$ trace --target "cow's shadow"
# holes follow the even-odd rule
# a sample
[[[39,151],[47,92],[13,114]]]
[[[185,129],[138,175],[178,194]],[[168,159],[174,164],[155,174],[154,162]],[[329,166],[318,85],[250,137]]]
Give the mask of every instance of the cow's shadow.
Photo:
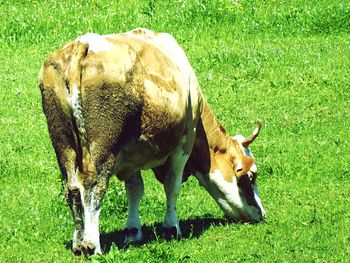
[[[191,219],[181,220],[179,221],[180,227],[182,234],[182,239],[186,239],[197,238],[211,226],[215,226],[229,224],[231,222],[224,218],[216,218],[209,215],[202,217],[198,217]],[[101,245],[105,253],[108,253],[112,245],[115,244],[120,250],[126,248],[125,244],[123,243],[124,239],[124,234],[123,230],[117,230],[112,232],[106,233],[102,233],[100,237]],[[147,243],[158,240],[164,240],[162,237],[162,223],[155,223],[155,224],[143,226],[142,227],[143,240],[139,243],[132,245],[135,246],[140,246]]]
[[[201,236],[209,227],[213,226],[226,225],[233,222],[225,218],[217,218],[210,215],[205,215],[205,216],[193,218],[193,219],[180,220],[179,222],[182,234],[182,239],[186,239],[197,238]],[[124,239],[125,235],[123,229],[117,230],[107,233],[101,233],[100,237],[101,247],[104,253],[108,253],[112,245],[115,244],[119,250],[125,249],[127,248],[124,243]],[[142,228],[143,240],[138,243],[132,245],[135,246],[139,246],[158,240],[164,240],[162,237],[162,223],[155,223],[151,225],[143,225]],[[67,249],[71,249],[72,245],[72,241],[64,243]]]

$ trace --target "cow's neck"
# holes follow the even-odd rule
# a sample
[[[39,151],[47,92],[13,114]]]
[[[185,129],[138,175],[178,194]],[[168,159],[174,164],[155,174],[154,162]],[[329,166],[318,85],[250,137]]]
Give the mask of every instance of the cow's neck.
[[[197,126],[197,134],[196,141],[191,154],[187,167],[187,175],[192,174],[199,172],[203,174],[207,174],[214,171],[215,167],[215,156],[217,152],[225,153],[228,146],[229,141],[229,137],[217,118],[214,115],[205,101],[204,103],[199,122]]]
[[[205,134],[200,134],[200,138],[196,138],[200,140],[204,140],[208,141],[208,145],[210,149],[211,150],[215,152],[218,151],[225,151],[228,145],[228,142],[229,138],[225,130],[213,113],[210,109],[207,103],[205,101],[201,115],[201,118]]]

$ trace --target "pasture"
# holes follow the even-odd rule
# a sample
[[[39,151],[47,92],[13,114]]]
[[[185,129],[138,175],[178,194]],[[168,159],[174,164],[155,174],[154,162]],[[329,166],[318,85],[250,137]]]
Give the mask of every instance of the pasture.
[[[131,30],[136,27],[145,27],[155,31],[171,33],[185,50],[194,69],[209,104],[229,133],[248,135],[255,128],[255,119],[261,119],[264,124],[262,132],[251,147],[259,166],[258,184],[262,201],[267,214],[266,221],[260,224],[238,224],[228,222],[212,199],[193,177],[183,184],[178,201],[178,215],[184,237],[179,241],[162,240],[159,229],[164,216],[165,198],[162,187],[148,170],[144,172],[145,192],[140,204],[145,242],[125,249],[121,245],[123,228],[127,214],[127,208],[124,185],[115,178],[111,179],[100,217],[101,244],[106,254],[88,259],[94,262],[257,262],[344,262],[350,259],[350,3],[341,0],[329,1],[305,1],[211,0],[145,1],[70,0],[66,1],[43,0],[31,1],[24,0],[12,1],[0,0],[0,228],[0,262],[85,262],[85,257],[74,257],[70,251],[73,223],[61,183],[60,174],[41,107],[41,97],[38,85],[38,73],[44,59],[67,42],[87,32],[104,34]]]

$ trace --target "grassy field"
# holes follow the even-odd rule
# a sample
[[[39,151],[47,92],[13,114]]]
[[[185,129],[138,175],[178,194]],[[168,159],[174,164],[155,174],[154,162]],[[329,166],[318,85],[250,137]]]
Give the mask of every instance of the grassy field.
[[[183,185],[178,202],[178,214],[184,234],[183,240],[168,242],[159,237],[159,227],[163,218],[165,198],[162,187],[148,171],[144,173],[145,193],[141,203],[141,213],[146,239],[143,245],[122,249],[121,243],[127,208],[124,185],[113,178],[101,214],[101,241],[106,254],[88,259],[94,262],[247,262],[344,262],[350,260],[350,1],[300,1],[218,0],[138,1],[22,0],[12,1],[0,0],[0,240],[0,262],[82,262],[87,259],[72,256],[70,249],[73,226],[70,212],[65,202],[58,168],[41,107],[41,97],[38,86],[38,74],[41,64],[47,56],[66,42],[86,32],[107,33],[126,31],[138,26],[173,34],[186,51],[199,79],[203,91],[214,112],[230,134],[250,134],[257,118],[264,120],[264,128],[252,148],[260,168],[259,184],[261,196],[267,215],[265,223],[253,225],[234,224],[227,222],[214,202],[193,178]]]

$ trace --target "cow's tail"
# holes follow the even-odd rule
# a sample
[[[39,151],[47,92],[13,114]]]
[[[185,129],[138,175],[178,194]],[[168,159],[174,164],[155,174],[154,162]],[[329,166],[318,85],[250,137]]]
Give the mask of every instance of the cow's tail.
[[[90,154],[88,140],[83,112],[82,97],[81,89],[82,67],[82,61],[87,54],[88,50],[88,45],[75,41],[72,45],[71,56],[68,64],[65,70],[66,81],[66,85],[70,102],[71,115],[72,123],[74,131],[76,138],[78,163],[80,171],[84,173],[89,173]]]
[[[87,54],[88,46],[84,44],[75,41],[69,43],[64,47],[47,58],[42,67],[39,74],[39,86],[41,90],[42,98],[43,108],[47,121],[50,135],[59,163],[63,176],[67,176],[65,170],[72,166],[72,163],[76,163],[81,173],[86,165],[83,160],[89,157],[89,149],[83,110],[81,88],[82,63]],[[74,155],[76,160],[70,160]]]

